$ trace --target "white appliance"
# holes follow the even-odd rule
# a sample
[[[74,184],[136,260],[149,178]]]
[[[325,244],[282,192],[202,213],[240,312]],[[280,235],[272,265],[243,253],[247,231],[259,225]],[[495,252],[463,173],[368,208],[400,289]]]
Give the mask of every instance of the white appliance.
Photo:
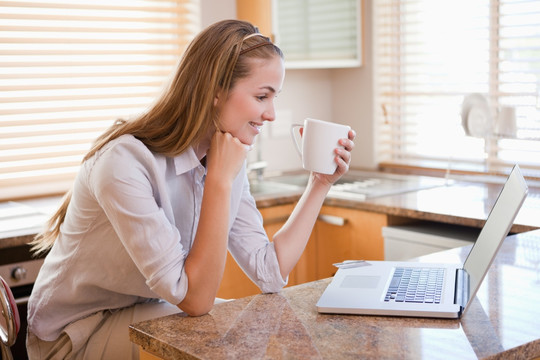
[[[391,226],[383,227],[382,232],[384,239],[385,260],[398,261],[404,261],[416,257],[444,250],[473,244],[477,237],[481,229],[441,223],[420,223],[411,225]]]

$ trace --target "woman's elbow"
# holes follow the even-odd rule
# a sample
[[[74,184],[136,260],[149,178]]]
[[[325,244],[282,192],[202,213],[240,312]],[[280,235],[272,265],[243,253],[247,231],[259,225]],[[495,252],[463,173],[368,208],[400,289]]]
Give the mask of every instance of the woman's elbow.
[[[204,315],[210,312],[213,306],[213,302],[203,301],[188,302],[184,301],[177,305],[181,310],[190,316],[196,317]]]
[[[199,308],[192,309],[189,311],[185,311],[189,316],[196,317],[205,315],[209,313],[212,308],[213,307],[208,307],[202,308],[203,307]]]

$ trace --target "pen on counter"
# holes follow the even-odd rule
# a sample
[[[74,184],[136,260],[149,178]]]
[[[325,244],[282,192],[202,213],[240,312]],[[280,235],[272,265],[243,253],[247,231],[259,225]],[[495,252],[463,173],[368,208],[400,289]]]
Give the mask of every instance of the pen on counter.
[[[345,260],[345,261],[338,263],[331,264],[334,266],[338,268],[351,268],[363,266],[365,266],[368,264],[364,261],[366,260]]]

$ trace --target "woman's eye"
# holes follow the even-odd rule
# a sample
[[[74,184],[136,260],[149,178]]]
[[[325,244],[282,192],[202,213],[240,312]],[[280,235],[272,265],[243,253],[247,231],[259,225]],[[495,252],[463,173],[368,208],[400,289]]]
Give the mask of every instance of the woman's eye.
[[[267,95],[263,95],[261,96],[257,96],[257,99],[260,101],[262,101],[268,97]]]

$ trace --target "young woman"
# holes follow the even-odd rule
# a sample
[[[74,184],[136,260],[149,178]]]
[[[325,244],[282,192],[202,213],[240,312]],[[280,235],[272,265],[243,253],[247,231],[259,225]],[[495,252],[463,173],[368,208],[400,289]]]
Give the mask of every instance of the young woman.
[[[279,48],[247,22],[227,20],[212,25],[198,35],[187,49],[168,89],[148,112],[133,121],[118,121],[98,139],[84,159],[72,190],[50,222],[48,230],[37,237],[34,244],[37,251],[49,251],[29,301],[27,348],[31,358],[137,358],[137,351],[128,339],[128,324],[181,311],[193,317],[211,311],[224,270],[227,250],[264,293],[277,292],[286,284],[287,278],[303,252],[329,187],[348,170],[355,135],[353,131],[335,147],[337,169],[334,175],[312,174],[305,191],[289,220],[269,243],[262,225],[262,219],[250,194],[245,165],[247,153],[265,122],[275,119],[274,100],[281,89],[284,76],[283,56]]]

